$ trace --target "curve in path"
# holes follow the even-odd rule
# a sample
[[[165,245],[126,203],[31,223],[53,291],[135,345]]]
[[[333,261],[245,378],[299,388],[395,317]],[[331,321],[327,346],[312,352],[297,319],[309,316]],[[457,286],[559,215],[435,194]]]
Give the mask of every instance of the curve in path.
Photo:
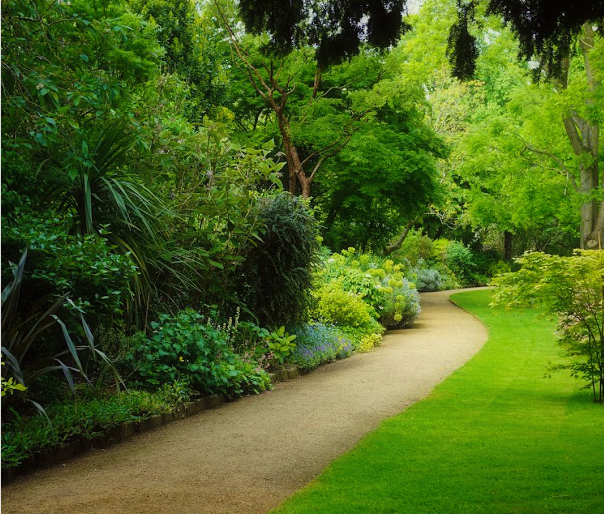
[[[422,314],[413,328],[389,332],[379,349],[325,366],[296,380],[276,385],[273,391],[257,396],[247,397],[227,405],[140,435],[116,447],[94,451],[52,469],[41,471],[15,481],[2,489],[2,514],[54,513],[118,514],[178,513],[247,514],[267,512],[307,483],[335,458],[353,447],[363,435],[372,430],[385,418],[399,413],[411,404],[428,395],[434,387],[473,356],[487,340],[487,331],[480,322],[448,301],[451,291],[422,294]]]

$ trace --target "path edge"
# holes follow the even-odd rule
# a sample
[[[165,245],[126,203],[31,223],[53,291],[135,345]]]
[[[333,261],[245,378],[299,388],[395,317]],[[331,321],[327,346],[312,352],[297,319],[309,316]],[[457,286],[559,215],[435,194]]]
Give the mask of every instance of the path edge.
[[[84,454],[93,449],[106,449],[126,441],[137,435],[201,413],[205,411],[221,407],[228,403],[237,401],[241,397],[229,398],[223,394],[216,394],[186,402],[170,412],[156,415],[137,421],[123,422],[111,428],[104,434],[91,439],[75,439],[55,448],[49,448],[33,455],[17,466],[1,470],[0,478],[2,486],[9,484],[17,478],[40,470],[52,468],[70,459]],[[310,372],[294,366],[268,373],[272,384],[283,382],[298,378]]]

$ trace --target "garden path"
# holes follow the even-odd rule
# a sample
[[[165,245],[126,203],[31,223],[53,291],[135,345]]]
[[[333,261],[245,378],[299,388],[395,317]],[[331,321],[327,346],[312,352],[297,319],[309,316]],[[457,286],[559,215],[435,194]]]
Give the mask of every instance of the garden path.
[[[2,514],[57,513],[81,514],[222,513],[249,514],[267,512],[307,483],[335,458],[350,449],[368,432],[374,430],[383,419],[396,414],[429,394],[434,387],[473,356],[487,340],[487,330],[480,322],[448,301],[451,291],[422,294],[422,313],[414,328],[389,332],[379,349],[328,365],[296,380],[276,385],[273,391],[257,396],[249,397],[137,436],[125,443],[105,450],[96,450],[59,466],[21,478],[2,488]]]

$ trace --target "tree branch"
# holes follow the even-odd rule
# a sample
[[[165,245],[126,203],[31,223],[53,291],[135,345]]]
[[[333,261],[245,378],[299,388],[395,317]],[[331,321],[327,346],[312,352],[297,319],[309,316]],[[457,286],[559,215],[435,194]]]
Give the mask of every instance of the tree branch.
[[[571,172],[558,157],[547,151],[541,150],[533,147],[527,144],[523,150],[522,149],[521,155],[526,151],[546,156],[553,160],[557,164],[561,170],[561,174],[565,175],[571,182],[575,191],[580,192],[580,189],[577,184],[574,176]]]
[[[401,235],[397,241],[390,245],[386,246],[384,252],[385,256],[390,254],[401,247],[409,232],[417,220],[414,218],[407,224],[403,231]]]

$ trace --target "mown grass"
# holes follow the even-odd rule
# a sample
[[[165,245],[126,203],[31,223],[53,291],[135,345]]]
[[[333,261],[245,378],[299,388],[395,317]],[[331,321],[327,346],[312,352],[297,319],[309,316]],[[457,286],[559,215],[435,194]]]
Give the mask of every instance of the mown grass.
[[[591,392],[580,389],[583,384],[561,372],[549,378],[544,377],[548,361],[559,361],[561,354],[554,337],[555,323],[540,316],[538,311],[489,309],[489,291],[455,294],[455,302],[478,317],[489,329],[489,341],[471,361],[436,388],[431,396],[385,422],[354,449],[335,461],[314,481],[287,501],[274,513],[398,513],[469,513],[604,513],[604,405],[593,404]]]

